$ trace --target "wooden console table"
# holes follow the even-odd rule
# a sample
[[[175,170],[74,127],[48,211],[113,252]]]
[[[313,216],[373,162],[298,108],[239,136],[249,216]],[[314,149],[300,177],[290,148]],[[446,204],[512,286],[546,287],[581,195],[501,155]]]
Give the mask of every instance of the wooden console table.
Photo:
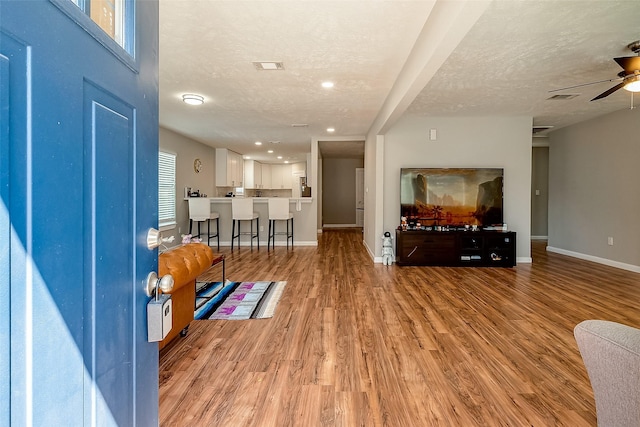
[[[404,231],[396,230],[396,261],[398,265],[449,266],[488,266],[511,267],[516,265],[516,232],[488,231],[434,231],[412,230]]]

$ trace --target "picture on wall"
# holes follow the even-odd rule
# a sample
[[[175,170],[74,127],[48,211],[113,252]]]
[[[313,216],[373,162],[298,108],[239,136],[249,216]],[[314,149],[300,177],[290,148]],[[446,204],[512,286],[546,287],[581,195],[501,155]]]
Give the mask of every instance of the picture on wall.
[[[424,226],[439,226],[449,225],[456,226],[471,225],[486,226],[503,224],[503,168],[402,168],[400,178],[401,216],[406,217],[409,223],[419,222]]]

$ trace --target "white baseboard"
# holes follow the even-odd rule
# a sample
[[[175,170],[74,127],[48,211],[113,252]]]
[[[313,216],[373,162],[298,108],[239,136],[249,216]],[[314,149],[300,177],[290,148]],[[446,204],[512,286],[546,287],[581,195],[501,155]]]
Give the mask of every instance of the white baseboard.
[[[357,224],[323,224],[323,228],[352,228],[359,227]]]
[[[551,252],[569,256],[589,261],[609,266],[638,273],[640,273],[640,266],[633,265],[590,255],[580,253],[563,249],[550,246],[546,246],[546,251]]]
[[[374,262],[375,263],[377,262],[376,259],[374,252],[371,249],[367,244],[365,240],[363,238],[363,245],[365,248],[365,249]],[[381,261],[381,256],[380,259]]]
[[[533,240],[548,240],[548,236],[531,236],[530,239]]]
[[[532,257],[517,257],[516,260],[516,264],[521,264],[519,263],[526,264],[531,264],[533,261]]]

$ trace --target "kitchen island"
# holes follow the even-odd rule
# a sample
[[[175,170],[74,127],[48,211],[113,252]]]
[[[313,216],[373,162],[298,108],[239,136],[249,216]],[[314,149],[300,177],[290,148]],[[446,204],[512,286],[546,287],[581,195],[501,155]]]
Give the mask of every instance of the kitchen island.
[[[294,246],[317,246],[317,233],[316,216],[311,214],[313,197],[303,197],[299,198],[290,198],[290,210],[294,218]],[[231,205],[232,197],[209,197],[212,211],[218,212],[220,216],[220,246],[231,246],[231,236],[232,222]],[[259,213],[259,236],[260,246],[266,249],[268,229],[268,197],[253,197],[254,212]],[[285,237],[276,235],[275,246],[286,245]],[[248,247],[250,243],[248,236],[241,236],[241,248]],[[285,229],[284,223],[277,221],[276,225],[278,232]],[[249,223],[243,223],[242,230],[249,231]],[[214,229],[216,224],[211,224]]]

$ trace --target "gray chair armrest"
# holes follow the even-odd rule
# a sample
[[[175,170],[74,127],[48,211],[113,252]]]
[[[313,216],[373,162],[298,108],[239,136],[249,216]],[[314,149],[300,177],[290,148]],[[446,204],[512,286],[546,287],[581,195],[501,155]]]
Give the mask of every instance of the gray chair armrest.
[[[577,325],[574,329],[574,335],[590,380],[595,399],[598,427],[613,426],[611,427],[640,426],[640,329],[609,321],[599,320],[585,320]]]

